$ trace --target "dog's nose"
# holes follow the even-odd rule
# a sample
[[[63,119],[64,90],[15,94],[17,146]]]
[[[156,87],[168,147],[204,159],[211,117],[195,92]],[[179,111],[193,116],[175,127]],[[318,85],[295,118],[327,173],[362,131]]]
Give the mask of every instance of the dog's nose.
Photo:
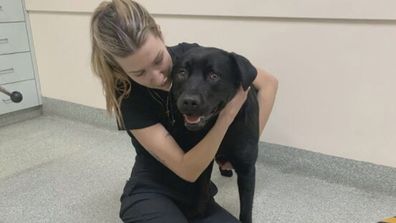
[[[187,95],[185,97],[184,95],[182,102],[182,106],[185,108],[183,109],[192,110],[197,109],[201,103],[200,97],[197,95]]]

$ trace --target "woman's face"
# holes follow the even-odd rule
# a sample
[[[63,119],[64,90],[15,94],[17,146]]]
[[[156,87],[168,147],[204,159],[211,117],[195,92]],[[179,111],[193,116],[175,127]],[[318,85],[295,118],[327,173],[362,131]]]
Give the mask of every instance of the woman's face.
[[[115,58],[116,61],[127,74],[130,78],[139,84],[149,88],[159,89],[169,91],[171,85],[170,74],[172,67],[172,60],[162,39],[151,34],[149,34],[144,44],[134,53],[124,58],[116,57]]]

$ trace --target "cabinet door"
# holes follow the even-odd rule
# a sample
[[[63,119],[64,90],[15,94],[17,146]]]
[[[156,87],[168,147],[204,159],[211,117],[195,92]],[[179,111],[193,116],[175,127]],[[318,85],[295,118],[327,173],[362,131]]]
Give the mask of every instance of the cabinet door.
[[[17,91],[21,93],[23,97],[22,101],[18,103],[16,103],[12,102],[9,96],[5,94],[1,93],[0,94],[0,115],[3,114],[23,109],[36,106],[39,105],[36,84],[34,80],[27,80],[29,81],[24,81],[8,84],[0,85],[4,88],[10,92]]]
[[[0,23],[0,54],[5,54],[19,52],[25,52],[30,50],[29,45],[27,33],[24,21],[23,23]]]
[[[21,0],[0,0],[0,22],[7,22],[24,21],[24,16],[22,4]]]
[[[34,79],[34,75],[31,56],[29,52],[19,53],[12,54],[0,55],[0,84],[15,82],[23,80]]]

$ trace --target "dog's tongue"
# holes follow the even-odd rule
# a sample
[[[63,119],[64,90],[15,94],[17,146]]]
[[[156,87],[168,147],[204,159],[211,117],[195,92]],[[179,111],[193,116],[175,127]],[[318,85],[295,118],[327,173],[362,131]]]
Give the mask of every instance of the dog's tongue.
[[[199,122],[200,120],[200,116],[186,115],[184,115],[185,121],[190,124],[195,124]]]

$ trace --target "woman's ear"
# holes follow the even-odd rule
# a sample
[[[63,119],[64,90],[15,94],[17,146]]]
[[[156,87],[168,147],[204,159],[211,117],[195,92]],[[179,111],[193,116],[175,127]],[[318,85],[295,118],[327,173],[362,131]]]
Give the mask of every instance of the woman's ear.
[[[244,57],[238,54],[231,52],[230,55],[231,57],[234,61],[236,65],[237,72],[240,78],[241,82],[241,84],[244,90],[247,90],[250,85],[252,84],[255,79],[257,75],[257,71],[255,67]]]

